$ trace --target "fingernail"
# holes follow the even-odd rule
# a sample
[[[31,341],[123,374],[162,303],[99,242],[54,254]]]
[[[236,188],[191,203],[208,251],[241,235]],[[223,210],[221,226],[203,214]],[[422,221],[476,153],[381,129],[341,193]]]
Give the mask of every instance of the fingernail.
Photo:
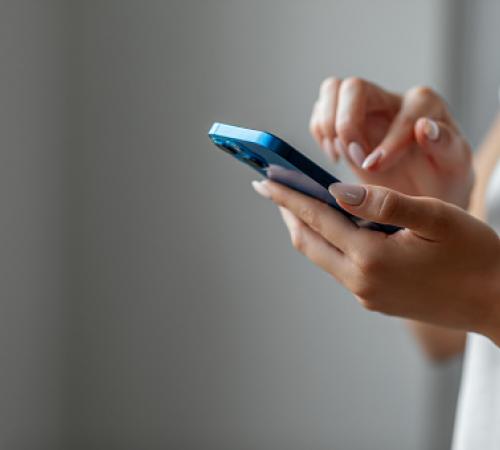
[[[334,183],[329,186],[329,191],[332,196],[336,199],[340,201],[353,206],[357,206],[361,204],[364,200],[366,193],[366,189],[362,186],[342,183]]]
[[[337,137],[334,140],[334,146],[336,149],[339,155],[345,155],[346,151],[345,146],[341,140]]]
[[[270,193],[264,181],[258,181],[254,180],[253,182],[252,180],[252,186],[257,193],[263,197],[266,198],[270,199],[271,197]]]
[[[376,163],[380,160],[384,153],[383,149],[379,148],[374,151],[369,155],[366,158],[362,164],[361,167],[366,170],[373,167]]]
[[[356,142],[351,142],[348,147],[348,152],[351,159],[358,167],[361,167],[365,158],[365,154],[360,144]]]
[[[425,121],[424,128],[424,132],[427,138],[432,141],[438,141],[440,132],[438,124],[433,120],[431,119],[426,119]]]
[[[330,159],[334,162],[336,162],[338,158],[338,155],[336,154],[334,145],[332,141],[328,138],[324,138],[322,144],[322,146],[324,150],[327,154]]]

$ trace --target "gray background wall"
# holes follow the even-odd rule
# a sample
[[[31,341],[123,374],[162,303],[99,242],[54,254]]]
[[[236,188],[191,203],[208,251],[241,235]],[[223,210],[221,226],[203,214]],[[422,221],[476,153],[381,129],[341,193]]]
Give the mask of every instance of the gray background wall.
[[[442,448],[448,439],[454,399],[444,405],[444,419],[429,415],[433,383],[439,383],[420,356],[400,322],[364,312],[344,290],[293,252],[275,209],[255,196],[249,185],[254,175],[213,149],[205,134],[212,121],[221,120],[274,130],[320,161],[321,157],[307,133],[308,117],[321,79],[330,74],[360,74],[399,91],[421,82],[444,88],[448,77],[441,38],[446,31],[445,2],[395,2],[303,1],[177,1],[87,1],[81,9],[82,27],[80,80],[81,147],[75,160],[80,174],[77,232],[80,242],[78,284],[73,323],[78,325],[73,370],[74,439],[84,448],[109,448],[328,449]],[[438,433],[431,434],[428,418],[438,421]],[[345,177],[343,167],[334,170]]]
[[[226,449],[443,449],[449,444],[460,361],[438,368],[425,363],[401,322],[363,311],[344,290],[293,251],[274,208],[254,194],[249,185],[254,175],[211,147],[205,133],[213,120],[223,120],[277,132],[327,167],[307,132],[307,122],[320,80],[329,74],[360,75],[398,91],[423,82],[434,86],[449,99],[474,143],[496,108],[491,96],[500,73],[494,62],[494,1],[464,2],[425,0],[419,2],[323,0],[224,1],[94,0],[71,2],[1,1],[2,106],[1,135],[3,216],[2,253],[2,380],[0,384],[0,443],[12,448],[63,448],[102,449],[209,448]],[[343,178],[350,177],[343,166],[331,168]]]
[[[456,99],[457,103],[457,111],[466,134],[474,144],[479,144],[498,109],[500,78],[500,59],[498,55],[498,43],[500,39],[500,32],[497,24],[500,16],[500,3],[493,0],[484,0],[477,2],[468,2],[464,0],[460,0],[460,19],[457,23],[462,24],[456,27],[457,45],[461,50],[458,56],[458,63],[454,68],[454,76],[456,80],[459,94]]]
[[[67,117],[66,91],[68,79],[65,66],[66,18],[62,1],[43,2],[18,0],[0,2],[0,203],[1,207],[0,232],[0,447],[12,449],[54,449],[59,445],[61,434],[63,364],[64,302],[64,212],[65,208],[64,163]]]

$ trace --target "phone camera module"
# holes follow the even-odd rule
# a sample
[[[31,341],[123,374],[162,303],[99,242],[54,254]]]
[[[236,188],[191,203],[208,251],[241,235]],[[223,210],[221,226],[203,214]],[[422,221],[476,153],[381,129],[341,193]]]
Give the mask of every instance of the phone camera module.
[[[223,150],[228,153],[232,155],[235,155],[239,152],[231,146],[225,145],[223,147],[222,145],[222,150]]]
[[[253,168],[258,170],[262,170],[266,168],[267,167],[267,163],[260,158],[259,158],[255,156],[246,154],[244,158],[243,157],[244,162],[245,162]]]
[[[220,148],[233,156],[237,154],[241,151],[239,147],[234,143],[226,141],[220,145]]]
[[[233,156],[238,155],[241,151],[241,150],[237,144],[227,140],[226,139],[214,138],[213,141],[217,146],[218,147],[225,152]]]

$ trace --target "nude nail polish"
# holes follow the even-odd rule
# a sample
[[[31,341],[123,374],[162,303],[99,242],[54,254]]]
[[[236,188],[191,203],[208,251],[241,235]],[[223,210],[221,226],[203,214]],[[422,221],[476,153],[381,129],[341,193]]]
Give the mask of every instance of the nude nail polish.
[[[361,204],[365,198],[366,192],[365,188],[363,186],[341,183],[333,183],[329,188],[330,194],[335,198],[340,201],[353,206],[357,206]]]
[[[263,182],[257,181],[253,180],[255,181],[252,181],[252,186],[257,193],[263,197],[266,198],[270,199],[271,197],[269,190],[267,188]]]
[[[426,119],[425,121],[424,128],[424,132],[427,138],[432,141],[437,141],[439,138],[440,132],[438,124],[433,120],[431,119]]]
[[[361,167],[366,170],[372,168],[382,157],[384,153],[383,149],[379,148],[374,151],[369,155],[366,158],[362,164]]]
[[[365,158],[365,154],[360,144],[356,142],[351,142],[348,147],[348,152],[349,156],[353,162],[353,163],[359,167],[361,167]]]

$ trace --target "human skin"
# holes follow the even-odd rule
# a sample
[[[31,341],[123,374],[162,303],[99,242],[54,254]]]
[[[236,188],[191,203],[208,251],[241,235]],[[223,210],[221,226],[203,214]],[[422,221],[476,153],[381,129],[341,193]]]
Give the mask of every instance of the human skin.
[[[318,144],[333,161],[343,156],[362,182],[390,187],[404,193],[416,196],[432,196],[451,202],[463,208],[467,208],[474,179],[472,168],[470,147],[452,117],[444,100],[428,87],[416,87],[401,95],[387,91],[367,81],[357,78],[340,79],[330,76],[321,85],[319,97],[314,106],[310,124],[310,130]],[[463,350],[465,339],[465,330],[469,330],[470,325],[449,329],[446,321],[433,318],[407,321],[427,353],[432,359],[444,359]],[[500,140],[496,135],[500,133],[500,126],[495,126],[479,153],[479,181],[476,185],[472,208],[476,210],[483,210],[485,186],[498,152]],[[297,223],[289,213],[282,211],[292,225]],[[484,287],[476,285],[475,289],[481,293]],[[416,290],[414,285],[406,287]],[[408,312],[399,315],[408,316]]]
[[[397,94],[386,90],[368,81],[354,77],[343,80],[330,76],[321,84],[319,97],[314,106],[310,122],[310,131],[320,147],[335,161],[340,157],[344,157],[357,177],[364,183],[385,186],[407,194],[432,196],[467,208],[474,181],[471,149],[451,115],[445,101],[430,88],[421,86],[413,87],[403,94]]]
[[[401,226],[402,230],[390,235],[358,227],[345,217],[322,202],[304,195],[277,183],[266,180],[254,183],[255,190],[278,205],[295,248],[351,291],[362,305],[369,310],[451,328],[483,334],[500,346],[500,240],[494,230],[459,207],[434,198],[409,196],[387,188],[368,185],[349,185],[338,183],[331,186],[330,191],[344,209],[355,215],[368,220]]]
[[[310,121],[310,131],[321,148],[335,162],[341,157],[345,158],[353,171],[362,182],[386,186],[411,195],[429,195],[467,207],[474,180],[474,173],[472,169],[470,147],[452,117],[444,100],[430,88],[423,86],[414,87],[402,94],[388,91],[368,81],[355,77],[344,79],[329,77],[322,82]],[[426,354],[433,360],[443,360],[463,351],[465,343],[465,332],[434,326],[423,322],[406,321]],[[488,168],[483,164],[478,167],[479,182],[476,186],[472,207],[477,210],[482,207],[484,192],[484,184],[489,176]],[[491,145],[487,145],[479,154],[492,154]]]

